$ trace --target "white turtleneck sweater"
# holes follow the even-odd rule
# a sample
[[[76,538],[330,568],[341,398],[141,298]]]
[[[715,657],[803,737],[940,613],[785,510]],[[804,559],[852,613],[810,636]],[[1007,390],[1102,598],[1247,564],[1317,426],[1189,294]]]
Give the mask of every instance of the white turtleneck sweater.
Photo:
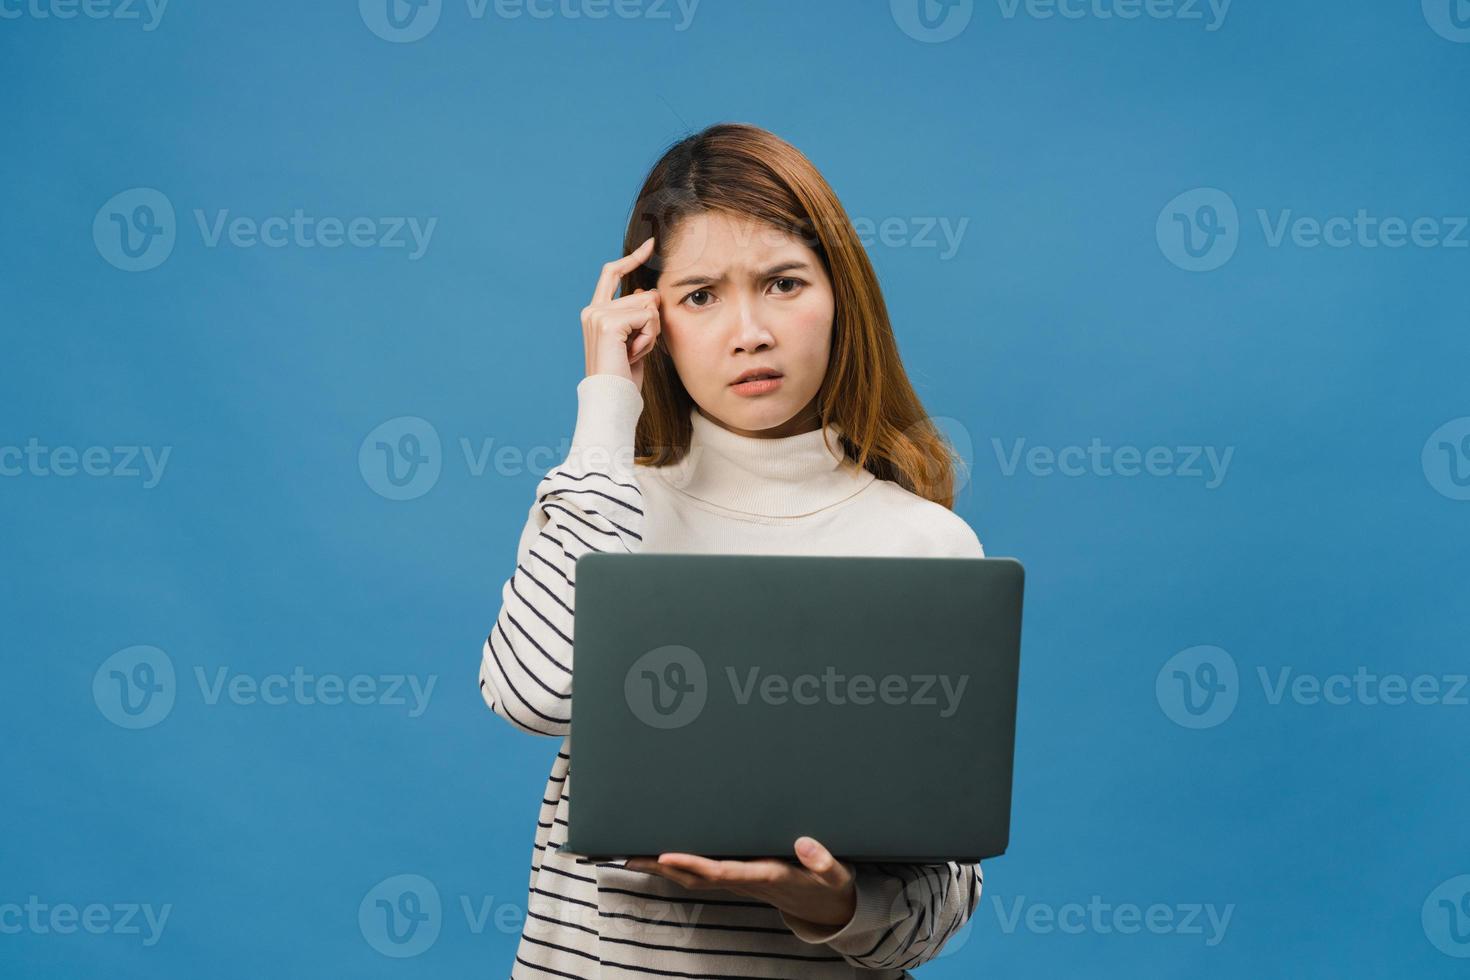
[[[533,848],[526,919],[511,978],[765,978],[889,980],[934,957],[974,911],[983,884],[979,864],[856,864],[856,912],[848,924],[819,931],[791,921],[770,905],[723,890],[688,890],[664,877],[625,869],[623,861],[597,862],[563,851],[571,792],[570,722],[576,558],[590,551],[879,556],[984,557],[971,526],[952,511],[856,466],[843,456],[835,426],[774,440],[737,435],[691,410],[691,450],[678,464],[659,468],[634,464],[634,436],[644,402],[634,382],[616,375],[592,375],[578,384],[578,415],[568,458],[544,475],[519,542],[515,570],[502,589],[502,607],[483,647],[478,684],[492,711],[525,732],[563,738],[541,806]]]

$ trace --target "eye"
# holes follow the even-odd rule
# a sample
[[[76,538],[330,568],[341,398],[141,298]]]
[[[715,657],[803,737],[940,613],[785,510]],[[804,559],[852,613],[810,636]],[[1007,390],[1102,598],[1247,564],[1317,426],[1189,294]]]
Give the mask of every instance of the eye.
[[[805,285],[804,281],[793,277],[780,277],[772,281],[775,283],[790,283],[792,288],[780,292],[786,295],[790,295],[798,290],[800,286]]]
[[[684,297],[681,303],[687,303],[694,297],[702,294],[709,295],[709,290],[702,288],[694,291]],[[710,304],[707,303],[694,303],[690,304],[695,308],[701,308]]]

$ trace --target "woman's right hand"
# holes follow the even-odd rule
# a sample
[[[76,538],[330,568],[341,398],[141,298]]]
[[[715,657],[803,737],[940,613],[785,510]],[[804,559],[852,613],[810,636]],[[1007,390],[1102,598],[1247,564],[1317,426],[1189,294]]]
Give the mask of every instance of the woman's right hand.
[[[604,265],[590,304],[581,311],[586,359],[586,375],[612,374],[631,379],[641,390],[644,371],[643,358],[651,351],[660,332],[659,295],[656,289],[648,290],[639,289],[627,296],[612,298],[622,277],[648,260],[652,254],[655,239],[651,237],[631,253]]]

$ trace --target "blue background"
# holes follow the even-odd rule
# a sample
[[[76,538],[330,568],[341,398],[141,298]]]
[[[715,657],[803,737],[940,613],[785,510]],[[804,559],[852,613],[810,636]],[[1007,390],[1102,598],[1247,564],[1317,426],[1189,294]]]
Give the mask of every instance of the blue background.
[[[0,445],[173,447],[162,481],[20,472],[0,478],[4,565],[0,902],[172,904],[157,946],[127,935],[0,934],[0,974],[26,977],[505,976],[520,928],[471,930],[459,904],[523,905],[537,805],[557,742],[519,734],[488,712],[475,687],[478,658],[541,470],[472,473],[460,446],[557,447],[570,437],[583,361],[577,315],[620,237],[638,181],[671,140],[719,120],[751,121],[790,139],[822,169],[853,217],[969,220],[959,250],[870,243],[907,365],[927,407],[973,441],[973,479],[956,504],[992,554],[1022,558],[1028,582],[1012,850],[986,865],[986,891],[971,927],[923,977],[1463,976],[1468,963],[1437,949],[1420,916],[1431,890],[1470,869],[1465,706],[1270,703],[1256,672],[1449,674],[1465,672],[1470,504],[1439,491],[1420,451],[1438,426],[1470,414],[1470,249],[1270,246],[1256,215],[1446,217],[1468,213],[1470,47],[1436,33],[1418,2],[1235,2],[1219,29],[1177,18],[1010,18],[991,0],[955,38],[932,44],[905,33],[886,2],[704,1],[685,31],[674,18],[474,17],[456,0],[424,39],[396,44],[373,34],[353,3],[172,4],[151,32],[137,21],[41,18],[11,1],[0,27],[5,234],[0,237]],[[263,217],[437,217],[429,249],[207,247],[192,212]],[[385,705],[206,704],[193,670],[313,674],[437,677],[426,713]],[[1004,471],[994,445],[1085,446],[1094,436],[1111,445],[1235,447],[1218,488],[1196,478]],[[1099,895],[1105,903],[1234,905],[1226,936],[1003,928],[1014,902],[1058,908]],[[358,928],[358,902],[385,877],[423,874],[444,898],[442,935],[417,958],[380,956]],[[136,643],[163,649],[179,674],[177,702],[161,724],[132,732],[110,722],[91,690],[102,661]],[[1170,199],[1200,186],[1224,190],[1239,208],[1237,253],[1215,272],[1188,272],[1172,263],[1154,225]],[[177,210],[177,244],[156,269],[128,273],[108,262],[91,229],[105,201],[133,187],[157,188]],[[425,418],[442,439],[442,475],[423,496],[397,502],[375,492],[357,451],[371,429],[400,415]],[[1170,656],[1203,643],[1225,649],[1239,668],[1238,706],[1224,722],[1196,731],[1173,722],[1154,685]]]

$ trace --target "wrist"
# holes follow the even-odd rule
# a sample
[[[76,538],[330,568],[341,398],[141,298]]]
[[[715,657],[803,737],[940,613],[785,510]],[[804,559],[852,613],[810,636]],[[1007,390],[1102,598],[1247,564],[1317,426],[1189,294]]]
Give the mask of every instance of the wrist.
[[[847,925],[852,921],[856,911],[856,888],[850,880],[841,895],[835,896],[829,906],[818,911],[816,918],[808,918],[801,916],[791,915],[787,917],[815,927],[829,929]]]

